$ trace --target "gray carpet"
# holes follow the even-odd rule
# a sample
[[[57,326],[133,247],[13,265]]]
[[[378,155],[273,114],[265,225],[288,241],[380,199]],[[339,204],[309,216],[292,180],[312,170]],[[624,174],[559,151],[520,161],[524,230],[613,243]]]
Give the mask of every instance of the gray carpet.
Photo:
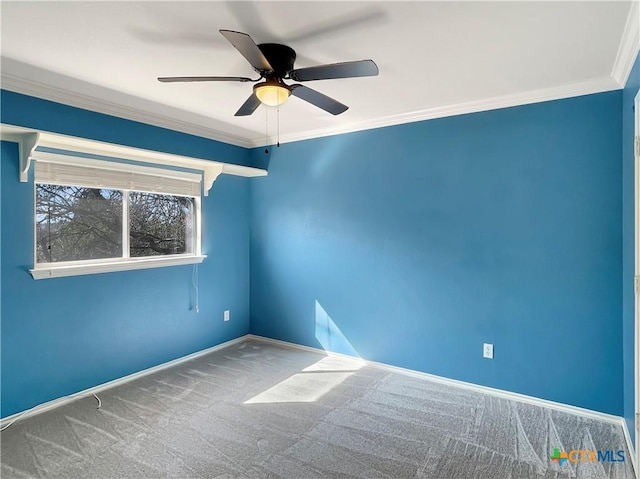
[[[327,478],[417,478],[462,479],[594,478],[629,479],[633,477],[629,455],[624,463],[588,462],[558,464],[549,460],[553,448],[615,450],[626,449],[621,427],[384,370],[360,363],[250,340],[100,393],[102,408],[98,410],[95,398],[85,398],[14,424],[1,434],[1,478],[71,478]]]

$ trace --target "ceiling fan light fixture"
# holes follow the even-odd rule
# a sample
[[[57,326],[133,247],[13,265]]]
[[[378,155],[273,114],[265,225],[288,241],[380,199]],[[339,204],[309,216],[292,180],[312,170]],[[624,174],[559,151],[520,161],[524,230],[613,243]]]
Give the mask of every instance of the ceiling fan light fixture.
[[[286,102],[291,93],[285,84],[276,79],[267,79],[267,81],[254,86],[254,90],[255,94],[260,101],[262,103],[268,106],[278,106]]]

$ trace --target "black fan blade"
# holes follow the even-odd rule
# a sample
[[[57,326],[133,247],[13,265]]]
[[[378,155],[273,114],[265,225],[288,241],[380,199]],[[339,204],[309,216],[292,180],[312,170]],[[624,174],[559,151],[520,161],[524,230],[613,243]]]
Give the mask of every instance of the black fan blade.
[[[290,78],[296,81],[304,81],[345,78],[372,76],[378,75],[379,71],[377,65],[371,60],[364,60],[360,61],[356,61],[322,65],[294,70],[289,73]]]
[[[252,114],[258,107],[261,103],[255,94],[255,93],[250,96],[235,114],[234,116],[248,116]]]
[[[349,107],[317,91],[302,85],[291,85],[290,90],[293,95],[306,101],[334,115],[340,114],[347,110]]]
[[[260,72],[271,72],[274,70],[260,49],[249,35],[244,33],[227,30],[220,30],[220,32],[247,60],[253,67],[255,69]]]
[[[158,77],[158,81],[166,83],[177,82],[208,82],[225,81],[244,82],[248,82],[255,81],[250,78],[244,77],[237,77],[215,76],[195,76],[191,77]]]

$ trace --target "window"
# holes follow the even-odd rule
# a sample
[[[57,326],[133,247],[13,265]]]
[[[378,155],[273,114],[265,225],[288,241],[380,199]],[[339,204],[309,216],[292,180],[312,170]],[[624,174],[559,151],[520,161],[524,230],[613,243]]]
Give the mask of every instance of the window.
[[[38,153],[35,169],[35,246],[33,276],[37,279],[50,277],[144,268],[201,262],[204,258],[200,251],[200,200],[201,176],[197,174],[127,164],[86,159],[50,153]]]
[[[137,257],[177,254],[193,254],[193,198],[137,192],[129,192],[129,216],[130,256]]]
[[[46,184],[36,184],[36,263],[42,264],[108,258],[118,258],[122,256],[122,238],[123,192],[118,190],[85,188],[74,186],[65,186]]]

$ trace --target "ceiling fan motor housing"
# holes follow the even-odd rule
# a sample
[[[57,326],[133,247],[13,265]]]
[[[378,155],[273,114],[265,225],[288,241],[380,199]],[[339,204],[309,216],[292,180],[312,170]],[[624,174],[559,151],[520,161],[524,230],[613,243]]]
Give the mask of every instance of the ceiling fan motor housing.
[[[289,72],[293,69],[296,57],[296,52],[291,48],[285,45],[272,43],[265,43],[263,44],[259,44],[258,47],[264,55],[273,69],[273,72],[260,72],[265,78],[269,78],[273,77],[278,78],[283,78],[287,76]]]

